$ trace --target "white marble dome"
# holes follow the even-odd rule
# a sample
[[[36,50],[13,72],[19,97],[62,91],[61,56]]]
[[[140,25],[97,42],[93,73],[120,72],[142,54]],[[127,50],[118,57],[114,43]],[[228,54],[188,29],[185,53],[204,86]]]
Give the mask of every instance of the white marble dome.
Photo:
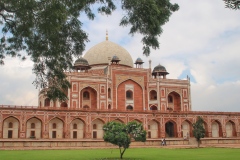
[[[93,65],[98,65],[100,64],[107,65],[109,61],[109,57],[111,60],[113,56],[117,56],[118,57],[120,61],[119,64],[131,67],[133,67],[133,61],[131,56],[126,49],[125,49],[117,44],[110,41],[106,40],[94,46],[88,50],[84,56],[84,57],[88,62],[90,66]]]

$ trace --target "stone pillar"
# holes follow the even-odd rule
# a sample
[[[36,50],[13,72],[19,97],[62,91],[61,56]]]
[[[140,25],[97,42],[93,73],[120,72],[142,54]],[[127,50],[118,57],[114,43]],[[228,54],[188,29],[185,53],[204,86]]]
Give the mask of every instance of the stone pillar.
[[[212,132],[208,132],[208,137],[212,137]]]

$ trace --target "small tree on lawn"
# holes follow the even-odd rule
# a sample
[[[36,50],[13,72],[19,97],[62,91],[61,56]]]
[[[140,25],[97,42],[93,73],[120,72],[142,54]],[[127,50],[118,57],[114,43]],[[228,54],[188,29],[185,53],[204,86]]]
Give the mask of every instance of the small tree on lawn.
[[[193,123],[193,134],[196,139],[198,143],[198,147],[200,146],[200,142],[201,138],[204,138],[205,134],[205,130],[203,124],[204,121],[203,121],[202,117],[198,116],[197,119],[196,123]]]
[[[131,122],[127,123],[129,124],[125,124],[117,122],[109,122],[103,126],[103,130],[105,131],[103,139],[105,140],[103,141],[109,142],[113,144],[118,146],[120,151],[120,157],[122,160],[123,155],[127,148],[129,148],[131,141],[131,139],[134,139],[136,141],[140,141],[145,142],[146,140],[146,132],[143,128],[142,124],[135,121]]]

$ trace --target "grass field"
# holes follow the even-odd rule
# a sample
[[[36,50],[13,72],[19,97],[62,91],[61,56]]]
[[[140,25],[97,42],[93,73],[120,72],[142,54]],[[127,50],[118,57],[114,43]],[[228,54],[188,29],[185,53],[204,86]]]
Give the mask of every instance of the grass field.
[[[131,148],[127,149],[123,157],[124,160],[177,160],[175,159],[182,160],[236,160],[240,159],[240,149],[222,148],[216,148],[182,149],[175,149],[153,148]],[[85,150],[0,150],[0,160],[115,160],[119,159],[119,149],[87,149]]]

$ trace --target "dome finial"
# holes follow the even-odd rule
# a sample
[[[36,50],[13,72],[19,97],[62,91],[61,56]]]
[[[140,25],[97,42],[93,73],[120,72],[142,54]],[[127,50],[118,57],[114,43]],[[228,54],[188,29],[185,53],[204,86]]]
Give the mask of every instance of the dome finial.
[[[108,41],[108,30],[106,30],[106,41]]]

